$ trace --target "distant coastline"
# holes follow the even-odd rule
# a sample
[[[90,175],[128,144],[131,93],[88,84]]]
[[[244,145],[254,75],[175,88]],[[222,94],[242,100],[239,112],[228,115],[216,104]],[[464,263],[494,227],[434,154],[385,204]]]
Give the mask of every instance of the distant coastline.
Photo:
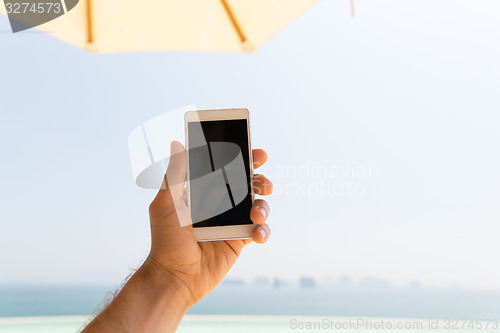
[[[273,285],[251,286],[239,283],[226,283],[221,285],[202,301],[191,308],[188,315],[275,315],[321,316],[413,318],[430,319],[434,318],[471,319],[477,320],[486,319],[500,319],[500,291],[478,290],[470,290],[457,288],[429,289],[420,287],[408,288],[394,288],[375,283],[372,287],[354,288],[329,288],[311,285],[311,281],[305,280],[303,287],[286,285],[274,288]],[[41,287],[12,287],[2,286],[0,290],[0,317],[79,316],[88,316],[94,313],[114,289],[109,286]]]

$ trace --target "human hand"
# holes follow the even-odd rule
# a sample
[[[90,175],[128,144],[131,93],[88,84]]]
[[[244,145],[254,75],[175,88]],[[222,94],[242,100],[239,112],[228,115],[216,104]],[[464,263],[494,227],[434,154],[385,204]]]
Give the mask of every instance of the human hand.
[[[250,215],[252,221],[257,224],[253,231],[252,240],[235,240],[198,243],[195,238],[188,208],[185,199],[184,183],[188,167],[186,153],[181,143],[174,141],[171,145],[171,156],[164,184],[151,204],[149,209],[152,241],[150,254],[144,265],[164,275],[170,284],[174,284],[180,292],[183,292],[189,306],[193,305],[199,301],[219,284],[240,255],[244,246],[254,241],[258,243],[265,243],[270,235],[270,227],[265,223],[270,211],[269,205],[263,200],[256,200],[251,210]],[[272,182],[262,175],[254,175],[252,183],[255,193],[261,195],[271,195],[273,188]],[[252,152],[254,170],[263,165],[268,160],[265,150],[257,149]]]

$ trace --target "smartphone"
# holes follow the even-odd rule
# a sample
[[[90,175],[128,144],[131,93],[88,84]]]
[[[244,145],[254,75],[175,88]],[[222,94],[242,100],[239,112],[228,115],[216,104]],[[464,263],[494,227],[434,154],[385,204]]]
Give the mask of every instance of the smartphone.
[[[185,114],[185,132],[188,163],[187,183],[186,187],[187,201],[192,217],[194,233],[198,241],[214,241],[251,238],[254,225],[250,218],[250,211],[254,201],[254,192],[251,183],[253,175],[253,162],[250,137],[249,112],[246,108],[240,109],[230,109],[190,111]]]

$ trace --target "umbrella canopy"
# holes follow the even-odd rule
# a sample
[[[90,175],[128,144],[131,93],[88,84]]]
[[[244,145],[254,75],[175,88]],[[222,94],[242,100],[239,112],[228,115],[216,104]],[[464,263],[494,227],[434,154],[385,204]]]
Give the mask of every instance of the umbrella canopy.
[[[319,0],[140,0],[80,0],[78,4],[64,15],[54,20],[36,27],[65,41],[92,52],[102,53],[115,52],[169,50],[232,51],[250,52],[256,49],[275,33]],[[5,12],[4,6],[0,6],[0,11]]]

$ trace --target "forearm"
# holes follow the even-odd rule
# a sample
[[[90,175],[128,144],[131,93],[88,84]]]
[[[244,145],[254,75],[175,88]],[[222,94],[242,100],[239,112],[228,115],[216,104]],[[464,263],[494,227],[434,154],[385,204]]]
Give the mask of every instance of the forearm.
[[[83,331],[84,333],[97,332],[175,332],[182,318],[190,306],[190,297],[184,290],[182,285],[176,284],[175,280],[170,278],[165,273],[158,270],[151,263],[145,263],[131,278],[107,308],[102,311]]]

